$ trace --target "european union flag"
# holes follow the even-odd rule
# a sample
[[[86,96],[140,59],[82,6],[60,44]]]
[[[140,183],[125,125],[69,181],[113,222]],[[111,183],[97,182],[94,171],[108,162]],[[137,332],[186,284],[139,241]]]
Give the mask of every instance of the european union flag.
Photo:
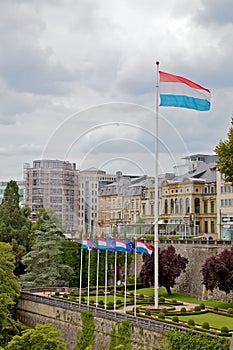
[[[129,239],[126,239],[126,247],[127,253],[135,252],[135,244],[130,241]]]
[[[106,246],[107,250],[111,252],[115,252],[116,248],[116,243],[115,239],[107,237],[106,240]]]

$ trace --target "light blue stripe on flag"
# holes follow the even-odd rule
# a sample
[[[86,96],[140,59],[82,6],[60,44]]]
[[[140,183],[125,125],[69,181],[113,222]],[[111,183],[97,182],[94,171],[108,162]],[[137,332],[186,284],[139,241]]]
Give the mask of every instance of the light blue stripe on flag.
[[[181,95],[161,94],[160,97],[160,106],[177,107],[192,109],[194,109],[198,111],[208,111],[210,108],[210,102],[204,99],[202,99],[186,96]]]

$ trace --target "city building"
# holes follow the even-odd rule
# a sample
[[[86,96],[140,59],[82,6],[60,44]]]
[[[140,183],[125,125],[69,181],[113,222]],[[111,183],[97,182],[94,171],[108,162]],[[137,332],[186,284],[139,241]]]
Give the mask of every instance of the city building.
[[[221,239],[233,240],[233,195],[232,184],[225,182],[224,175],[217,171],[217,220],[218,234],[218,238]]]
[[[72,237],[76,235],[78,227],[77,223],[78,217],[78,208],[76,204],[78,201],[78,170],[76,170],[76,164],[67,161],[53,160],[35,160],[31,168],[28,167],[25,169],[26,173],[26,204],[31,208],[34,216],[39,208],[53,208],[61,221],[66,234]]]

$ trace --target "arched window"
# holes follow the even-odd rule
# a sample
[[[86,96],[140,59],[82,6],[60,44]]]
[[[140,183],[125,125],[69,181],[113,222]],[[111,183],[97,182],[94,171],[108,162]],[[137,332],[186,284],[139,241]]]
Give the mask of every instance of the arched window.
[[[176,197],[175,202],[175,214],[178,214],[179,213],[179,209],[178,200]]]
[[[164,206],[164,213],[167,214],[168,214],[168,201],[169,200],[165,199]]]
[[[194,203],[194,209],[195,213],[198,213],[199,215],[200,211],[200,199],[199,198],[195,198]]]
[[[175,200],[171,199],[171,214],[174,214],[174,201]]]
[[[188,198],[186,198],[186,213],[190,213],[190,199]]]
[[[183,214],[184,213],[184,209],[183,200],[181,197],[180,202],[180,214]]]

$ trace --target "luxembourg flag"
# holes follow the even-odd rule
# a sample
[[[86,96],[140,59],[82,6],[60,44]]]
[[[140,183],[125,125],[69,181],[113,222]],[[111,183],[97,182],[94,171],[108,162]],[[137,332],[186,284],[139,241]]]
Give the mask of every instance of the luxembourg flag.
[[[85,237],[83,237],[82,242],[82,248],[85,249],[89,250],[90,252],[92,249],[96,249],[97,248],[93,241],[92,240]]]
[[[115,239],[116,243],[116,251],[121,252],[127,252],[126,243],[123,241],[117,238]]]
[[[136,252],[139,254],[145,253],[146,255],[151,256],[153,252],[153,248],[150,246],[146,244],[141,240],[140,239],[136,239]]]
[[[107,250],[107,243],[105,238],[99,237],[98,240],[98,249],[101,250]]]
[[[192,109],[199,111],[206,111],[210,110],[210,105],[211,93],[208,89],[201,86],[185,78],[171,74],[159,71],[160,81],[159,89],[160,97],[160,106],[177,107]]]

